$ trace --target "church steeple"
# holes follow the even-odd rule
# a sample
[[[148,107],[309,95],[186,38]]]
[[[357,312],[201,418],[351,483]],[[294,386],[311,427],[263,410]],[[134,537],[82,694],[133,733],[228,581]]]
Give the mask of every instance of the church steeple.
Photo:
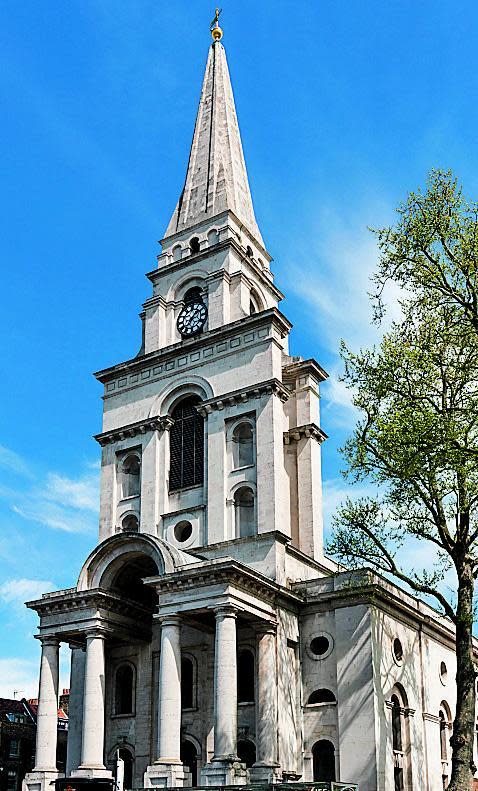
[[[227,210],[231,210],[263,248],[264,244],[255,217],[237,118],[234,99],[224,47],[215,32],[222,30],[216,25],[212,30],[214,40],[209,51],[184,187],[177,205],[166,231],[165,238]]]

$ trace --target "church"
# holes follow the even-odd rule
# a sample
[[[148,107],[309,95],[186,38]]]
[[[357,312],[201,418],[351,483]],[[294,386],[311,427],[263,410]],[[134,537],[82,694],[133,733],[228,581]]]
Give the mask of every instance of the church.
[[[66,642],[72,651],[66,775],[70,780],[112,778],[118,754],[124,762],[124,788],[215,786],[324,781],[324,788],[357,788],[361,791],[439,791],[446,788],[451,769],[449,741],[455,704],[454,634],[450,623],[436,611],[368,569],[350,573],[323,554],[321,447],[327,437],[320,424],[320,387],[328,375],[317,361],[288,354],[289,321],[279,308],[283,295],[274,282],[270,258],[254,213],[221,28],[215,18],[184,185],[164,235],[156,267],[146,274],[152,290],[142,309],[142,346],[137,356],[95,373],[104,388],[102,432],[95,437],[101,449],[101,482],[98,544],[83,564],[75,587],[46,594],[27,605],[38,613],[41,654],[36,763],[24,782],[24,791],[49,791],[59,775],[56,760],[59,645]]]

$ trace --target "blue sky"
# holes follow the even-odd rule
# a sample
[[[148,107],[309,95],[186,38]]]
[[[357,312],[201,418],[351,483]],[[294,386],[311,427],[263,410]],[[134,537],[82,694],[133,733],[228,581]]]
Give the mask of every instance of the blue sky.
[[[204,0],[49,0],[5,0],[1,5],[2,186],[0,215],[3,265],[0,344],[3,364],[0,457],[0,696],[35,692],[38,658],[35,615],[24,610],[23,601],[47,589],[74,586],[80,566],[95,542],[99,449],[91,436],[101,429],[101,389],[90,373],[135,355],[140,343],[139,309],[150,291],[144,273],[154,267],[158,246],[182,186],[209,41],[208,25],[215,9]],[[323,389],[322,424],[330,438],[324,446],[325,503],[327,516],[345,493],[337,450],[355,421],[347,395],[337,378],[340,368],[337,352],[340,337],[357,346],[375,340],[366,293],[376,259],[375,242],[366,228],[393,222],[394,208],[435,166],[453,169],[471,196],[478,197],[477,2],[444,0],[315,0],[301,3],[276,0],[223,0],[222,24],[257,217],[271,255],[277,285],[287,294],[282,309],[293,323],[291,352],[316,357],[332,376]],[[61,683],[68,684],[64,654]]]

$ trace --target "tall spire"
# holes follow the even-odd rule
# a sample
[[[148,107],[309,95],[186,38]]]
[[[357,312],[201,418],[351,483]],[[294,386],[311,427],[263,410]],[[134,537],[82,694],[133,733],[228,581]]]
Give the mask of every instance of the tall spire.
[[[166,232],[166,238],[224,210],[231,210],[263,247],[264,244],[255,218],[237,118],[233,94],[224,47],[220,42],[222,31],[218,24],[216,13],[215,26],[210,26],[213,39],[208,56],[185,182],[183,190]]]

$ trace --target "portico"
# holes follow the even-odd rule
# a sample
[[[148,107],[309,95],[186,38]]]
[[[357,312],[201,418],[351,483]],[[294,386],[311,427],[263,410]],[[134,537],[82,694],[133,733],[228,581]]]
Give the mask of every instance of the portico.
[[[73,705],[69,734],[67,764],[69,777],[111,777],[111,770],[105,765],[105,724],[109,715],[106,705],[106,680],[108,676],[108,650],[126,643],[149,644],[155,634],[159,644],[159,671],[156,689],[152,690],[157,723],[157,736],[144,777],[144,787],[190,785],[190,777],[181,760],[181,726],[182,722],[181,675],[182,630],[191,626],[214,635],[213,661],[214,673],[211,691],[213,715],[210,725],[213,736],[213,750],[201,771],[201,782],[206,785],[241,784],[246,781],[246,772],[237,755],[237,623],[256,634],[257,656],[256,674],[257,696],[255,707],[257,761],[250,771],[259,779],[272,779],[278,766],[274,723],[277,719],[276,650],[276,598],[286,594],[275,583],[231,559],[205,561],[182,556],[180,567],[171,567],[170,572],[142,578],[141,595],[131,598],[136,583],[129,569],[132,562],[128,538],[122,537],[123,552],[119,552],[119,543],[116,537],[104,543],[116,544],[117,552],[108,552],[114,557],[115,573],[101,562],[102,552],[94,553],[79,579],[110,586],[108,591],[100,587],[82,591],[74,589],[47,594],[28,605],[39,613],[42,648],[36,766],[33,775],[26,777],[26,788],[45,787],[58,775],[56,768],[56,725],[60,642],[68,642],[72,650],[72,694],[81,704],[81,717]],[[150,568],[151,553],[140,559],[136,537],[135,570]],[[159,570],[168,566],[170,559],[162,556],[159,541],[156,545],[160,555],[154,563]],[[290,593],[292,609],[298,597]],[[126,579],[129,586],[127,591],[119,584]],[[156,541],[147,536],[148,546]],[[207,718],[206,710],[199,715]]]

